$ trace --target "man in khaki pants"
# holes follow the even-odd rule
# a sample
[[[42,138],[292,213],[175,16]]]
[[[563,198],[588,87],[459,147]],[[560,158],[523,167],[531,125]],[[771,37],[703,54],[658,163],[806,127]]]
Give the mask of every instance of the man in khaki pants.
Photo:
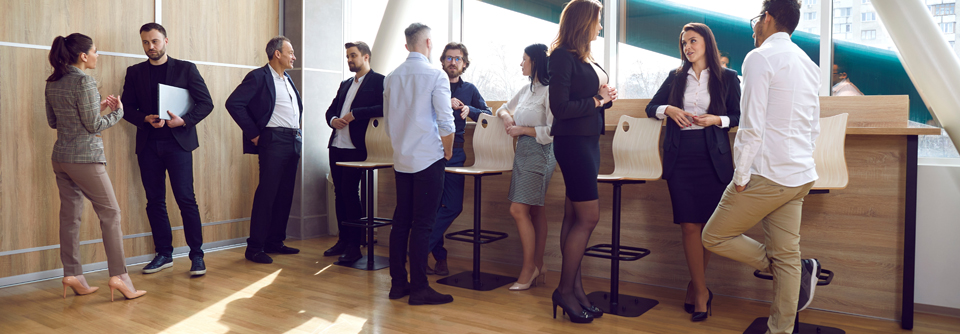
[[[815,259],[801,260],[799,247],[802,204],[817,177],[813,155],[815,140],[819,133],[819,68],[790,38],[800,19],[800,3],[796,0],[764,0],[761,14],[752,20],[756,48],[747,55],[743,64],[744,87],[741,102],[742,116],[734,147],[735,173],[714,213],[703,230],[702,241],[707,250],[747,264],[761,271],[772,274],[774,295],[767,333],[792,333],[797,311],[809,305],[820,267]],[[765,235],[764,244],[742,234],[758,223],[762,223]]]

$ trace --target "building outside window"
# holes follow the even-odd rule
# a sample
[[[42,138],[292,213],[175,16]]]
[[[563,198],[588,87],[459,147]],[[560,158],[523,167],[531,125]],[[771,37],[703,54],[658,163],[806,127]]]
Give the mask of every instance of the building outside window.
[[[852,8],[850,7],[847,7],[843,8],[836,8],[834,11],[835,15],[833,16],[838,17],[847,17],[851,16]]]
[[[875,40],[877,36],[877,31],[875,30],[862,30],[861,33],[861,39],[864,40]]]
[[[955,15],[955,3],[950,3],[948,4],[940,4],[927,6],[930,8],[931,12],[934,16],[938,16]]]
[[[834,30],[833,32],[834,34],[847,33],[851,32],[851,24],[835,24],[834,26]]]
[[[861,15],[861,21],[864,22],[876,21],[876,13],[874,12],[862,12]]]
[[[955,31],[955,22],[944,22],[939,24],[942,32],[945,33],[954,33]]]
[[[808,13],[804,13],[804,18],[807,20],[815,20],[817,16],[816,14],[818,13],[814,12],[806,12]]]

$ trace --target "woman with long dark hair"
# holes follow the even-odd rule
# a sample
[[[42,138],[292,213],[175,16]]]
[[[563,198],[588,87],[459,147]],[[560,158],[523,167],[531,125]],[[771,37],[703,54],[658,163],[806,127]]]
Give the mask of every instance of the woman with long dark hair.
[[[523,265],[517,282],[508,289],[515,291],[525,290],[536,284],[535,280],[543,276],[543,261],[547,232],[546,214],[544,206],[547,188],[556,165],[553,148],[553,138],[550,132],[553,121],[553,117],[550,111],[548,87],[549,83],[547,46],[543,44],[534,44],[525,48],[521,64],[523,75],[530,77],[530,85],[524,87],[507,102],[498,109],[497,114],[503,121],[508,135],[518,138],[508,198],[511,202],[510,211],[516,222],[523,250]]]
[[[722,66],[714,35],[709,27],[701,23],[688,23],[681,31],[679,46],[682,62],[681,66],[667,78],[646,108],[647,116],[662,119],[669,117],[663,147],[664,178],[668,184],[675,224],[679,224],[682,232],[682,240],[691,280],[687,287],[684,307],[694,321],[706,321],[712,302],[712,292],[707,288],[705,274],[710,255],[701,242],[702,230],[716,208],[726,187],[732,179],[734,169],[728,135],[729,128],[739,125],[740,111],[740,87],[737,72]]]
[[[600,18],[602,6],[597,0],[574,0],[568,3],[561,14],[558,35],[551,47],[549,70],[551,81],[549,87],[549,101],[554,120],[552,128],[555,157],[561,169],[566,189],[564,216],[560,235],[562,260],[560,282],[552,297],[555,314],[557,306],[561,306],[574,323],[588,323],[602,315],[601,311],[590,302],[582,286],[581,273],[581,261],[588,241],[599,219],[597,180],[600,162],[599,138],[604,131],[604,110],[610,107],[617,96],[617,90],[608,84],[609,78],[604,70],[594,61],[590,51],[590,43],[597,38],[601,29]]]
[[[112,94],[101,102],[95,79],[82,71],[96,68],[98,57],[96,47],[90,37],[77,33],[64,37],[56,36],[48,57],[54,71],[48,78],[45,90],[45,106],[49,126],[57,131],[57,140],[53,148],[52,163],[56,177],[61,202],[60,215],[60,254],[64,269],[63,285],[65,298],[68,286],[79,296],[97,291],[99,287],[90,287],[84,278],[80,255],[79,228],[81,221],[84,197],[90,200],[99,218],[110,277],[108,284],[113,301],[114,290],[119,290],[128,299],[138,298],[147,292],[135,289],[126,269],[120,222],[120,210],[112,185],[105,168],[106,161],[100,132],[116,124],[123,115],[122,102]],[[108,108],[113,111],[106,115],[99,114]]]

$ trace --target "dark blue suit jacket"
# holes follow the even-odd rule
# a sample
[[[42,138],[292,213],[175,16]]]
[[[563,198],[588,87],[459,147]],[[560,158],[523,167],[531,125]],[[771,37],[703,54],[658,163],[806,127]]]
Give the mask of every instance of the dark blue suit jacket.
[[[358,150],[366,150],[365,141],[365,133],[368,127],[369,119],[383,116],[383,75],[370,70],[366,75],[351,104],[350,109],[355,120],[348,124],[351,141]],[[341,82],[337,94],[326,112],[325,119],[329,127],[332,118],[340,116],[346,95],[355,78],[351,77]],[[328,148],[332,147],[332,143],[337,133],[335,128],[328,143]]]
[[[276,103],[276,91],[272,74],[273,69],[269,65],[253,70],[247,74],[241,83],[231,94],[226,101],[225,106],[227,110],[241,129],[243,133],[243,152],[247,154],[258,154],[257,146],[250,140],[259,136],[268,123],[273,114]],[[300,110],[300,118],[302,123],[303,106],[301,97],[294,83],[288,74],[283,73],[293,88],[297,96],[297,100]]]
[[[723,79],[725,94],[719,98],[724,99],[720,110],[708,110],[710,114],[728,116],[730,120],[729,128],[722,128],[718,126],[712,126],[705,128],[707,146],[712,162],[715,171],[722,183],[730,183],[734,171],[732,154],[728,134],[730,128],[738,126],[741,112],[740,107],[741,90],[737,72],[731,69],[725,69]],[[672,175],[675,164],[681,147],[679,137],[681,130],[675,121],[669,120],[666,125],[667,129],[663,143],[663,179],[669,179]],[[686,84],[686,80],[678,80],[676,72],[671,72],[647,106],[646,111],[648,117],[655,117],[657,108],[662,105],[669,105],[669,97],[672,85],[676,82]],[[688,74],[684,72],[681,77],[685,79]],[[711,96],[711,100],[717,97]]]

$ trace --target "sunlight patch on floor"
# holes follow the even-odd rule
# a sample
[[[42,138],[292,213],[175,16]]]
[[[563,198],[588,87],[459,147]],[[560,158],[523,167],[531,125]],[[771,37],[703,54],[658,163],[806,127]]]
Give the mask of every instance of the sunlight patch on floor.
[[[272,284],[282,270],[280,269],[258,281],[204,309],[164,330],[160,333],[226,333],[231,331],[230,327],[218,321],[223,315],[228,304],[234,301],[245,298],[251,298],[261,289]]]

